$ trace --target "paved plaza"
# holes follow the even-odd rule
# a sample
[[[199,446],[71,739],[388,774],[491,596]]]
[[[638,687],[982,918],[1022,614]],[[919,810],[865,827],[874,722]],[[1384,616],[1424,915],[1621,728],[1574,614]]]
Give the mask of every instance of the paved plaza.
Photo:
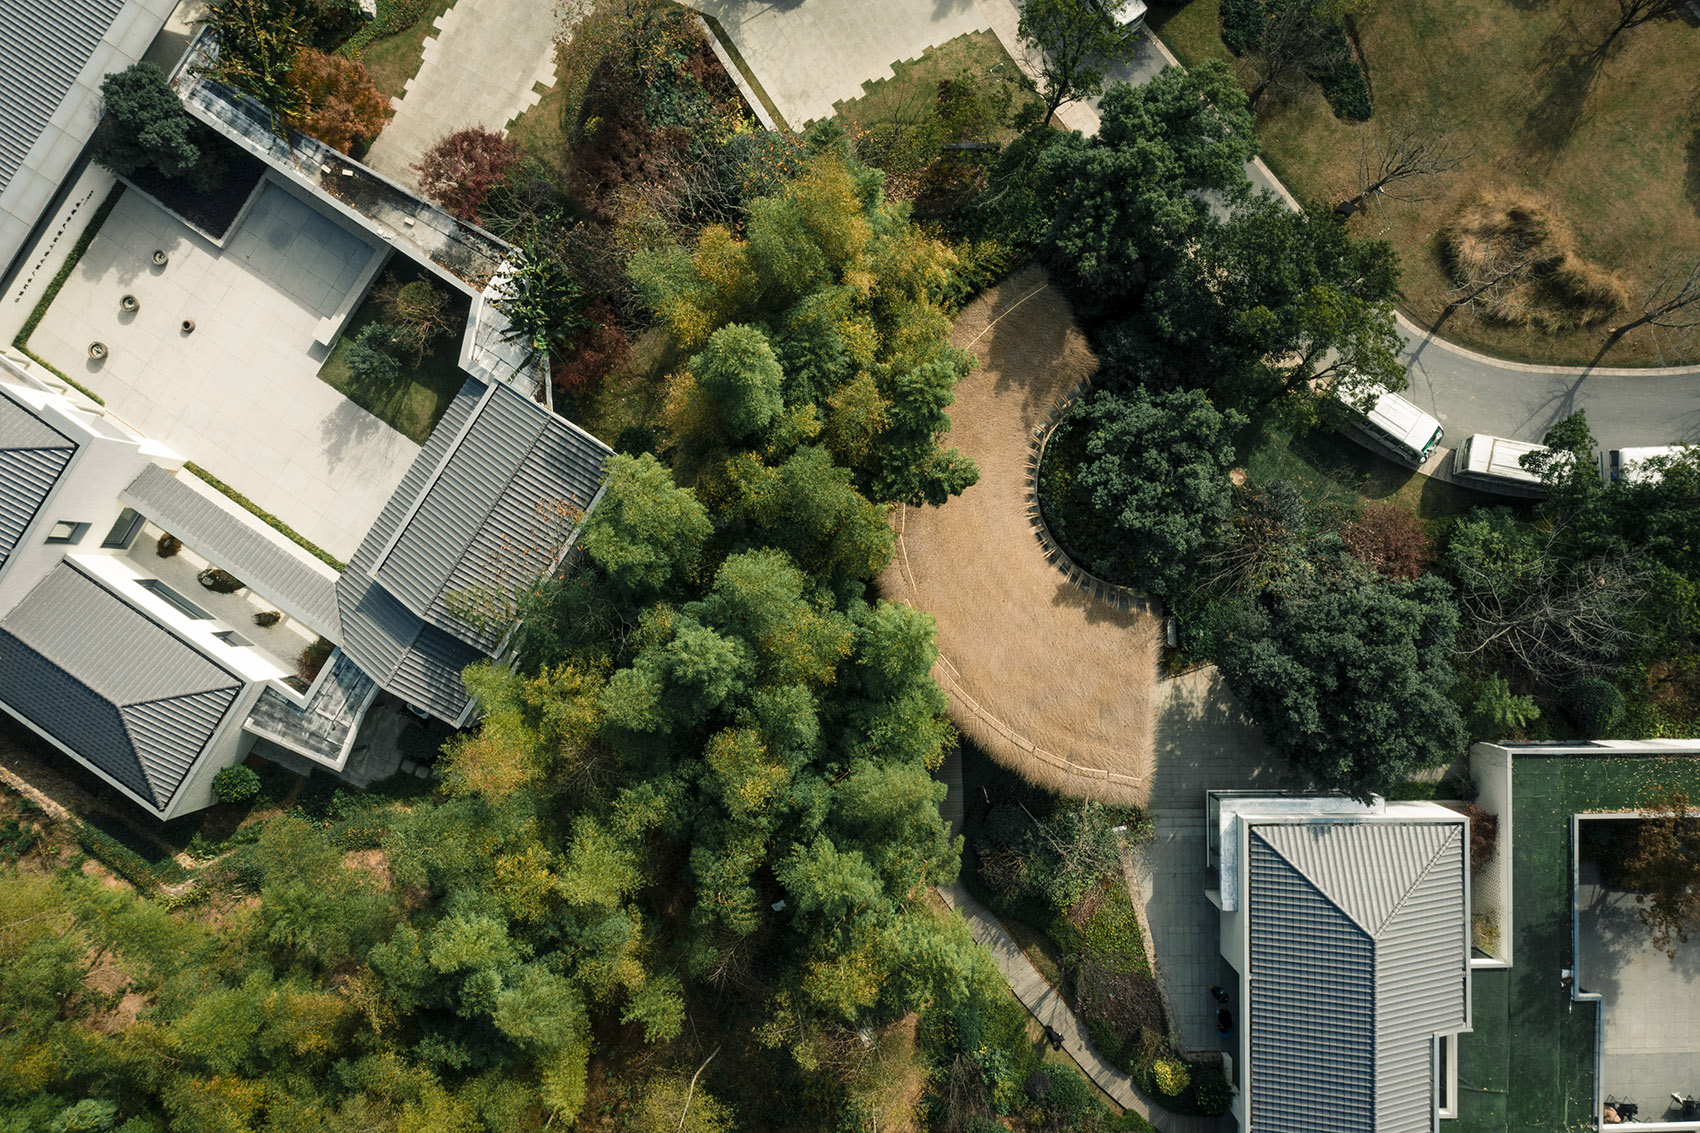
[[[339,558],[351,556],[419,450],[416,445],[316,377],[325,349],[314,342],[320,319],[334,313],[378,250],[283,189],[269,182],[223,251],[197,235],[138,192],[126,191],[28,342],[33,351],[105,399],[108,408],[141,432],[193,461]],[[105,342],[110,356],[98,363],[88,358],[89,342]],[[119,299],[128,292],[141,302],[137,313],[122,313]],[[156,248],[168,252],[169,264],[159,269],[149,259]],[[197,324],[192,334],[180,329],[185,318]]]
[[[448,133],[477,125],[497,132],[540,100],[539,85],[546,89],[555,83],[556,5],[538,0],[460,0],[434,22],[438,35],[425,41],[420,70],[406,85],[403,95],[391,102],[397,112],[371,147],[365,163],[401,184],[416,186],[416,175],[411,168],[431,145]]]
[[[810,121],[832,117],[836,102],[860,97],[864,83],[893,77],[892,63],[917,58],[927,48],[972,32],[990,30],[991,25],[977,0],[861,0],[853,5],[834,0],[695,0],[692,6],[717,19],[789,126],[800,131]]]
[[[1583,990],[1602,995],[1604,1017],[1600,1093],[1638,1103],[1642,1120],[1660,1120],[1673,1092],[1691,1094],[1700,1091],[1700,1010],[1700,948],[1679,944],[1674,961],[1652,946],[1650,931],[1641,923],[1633,894],[1587,881],[1579,887],[1578,984]]]

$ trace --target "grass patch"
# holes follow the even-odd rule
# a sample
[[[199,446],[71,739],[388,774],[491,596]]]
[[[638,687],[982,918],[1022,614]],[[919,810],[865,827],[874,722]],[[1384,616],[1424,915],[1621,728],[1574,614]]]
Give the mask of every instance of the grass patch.
[[[371,385],[361,382],[348,370],[347,355],[355,337],[368,325],[382,321],[381,304],[370,294],[357,310],[318,372],[318,377],[360,406],[418,444],[423,444],[467,378],[458,365],[460,338],[458,334],[441,335],[417,368],[403,358],[403,380],[392,385]],[[402,284],[430,277],[409,260],[398,258],[390,270]],[[451,294],[449,311],[456,326],[465,320],[469,301],[457,291]]]
[[[1195,0],[1182,6],[1154,6],[1148,10],[1146,25],[1150,32],[1172,51],[1184,66],[1195,66],[1214,59],[1227,60],[1233,58],[1221,40],[1219,16],[1220,0]]]
[[[1384,202],[1353,223],[1361,234],[1387,238],[1399,252],[1404,266],[1404,305],[1419,323],[1432,323],[1451,294],[1435,236],[1473,198],[1485,192],[1538,190],[1576,233],[1578,256],[1622,276],[1634,304],[1664,271],[1700,259],[1700,123],[1694,118],[1694,74],[1700,67],[1700,37],[1681,20],[1658,21],[1625,33],[1604,60],[1591,56],[1616,7],[1581,0],[1485,4],[1480,0],[1411,0],[1374,5],[1357,23],[1375,99],[1376,118],[1364,125],[1335,119],[1316,89],[1306,89],[1263,110],[1258,137],[1271,167],[1299,199],[1341,201],[1353,190],[1361,138],[1382,124],[1410,119],[1447,128],[1472,155],[1456,173],[1434,184],[1436,199],[1417,203]],[[1444,326],[1448,337],[1503,357],[1580,365],[1596,356],[1610,322],[1552,333],[1455,317]],[[1700,357],[1698,346],[1641,328],[1622,339],[1607,358],[1613,364],[1672,362]],[[1201,26],[1217,0],[1194,0],[1163,25]],[[1481,66],[1483,43],[1493,44],[1493,66]]]
[[[288,525],[201,467],[191,462],[185,462],[185,468],[252,514],[340,573],[347,565],[307,539]]]
[[[1437,536],[1450,519],[1473,508],[1514,503],[1501,497],[1468,489],[1421,473],[1382,458],[1338,433],[1320,428],[1299,437],[1276,425],[1262,427],[1249,441],[1238,446],[1249,483],[1286,479],[1293,482],[1313,511],[1341,519],[1356,513],[1367,502],[1386,502],[1417,512]]]
[[[1054,942],[1042,931],[1018,920],[1001,920],[1003,926],[1020,948],[1023,954],[1043,978],[1054,987],[1060,987],[1063,981],[1062,958]]]
[[[899,122],[917,126],[936,115],[938,84],[967,72],[975,78],[984,93],[1008,87],[1011,113],[1025,102],[1039,103],[1038,97],[1023,82],[1022,73],[992,31],[972,32],[925,50],[918,59],[892,64],[893,78],[864,83],[862,96],[835,104],[836,116],[848,126],[866,127],[876,123]],[[1006,143],[1018,135],[1007,119],[986,133],[982,140]]]
[[[406,83],[416,75],[421,64],[424,40],[435,33],[434,20],[453,6],[454,0],[392,0],[380,4],[380,12],[364,30],[369,34],[357,34],[343,50],[364,64],[370,73],[375,86],[386,95],[399,98],[403,95]]]
[[[507,134],[535,159],[564,175],[569,165],[572,146],[569,122],[576,122],[583,98],[573,98],[572,83],[560,79],[542,93],[538,102],[515,118],[507,126]],[[565,74],[563,68],[569,64],[567,49],[558,45],[556,49],[556,69],[558,77]]]

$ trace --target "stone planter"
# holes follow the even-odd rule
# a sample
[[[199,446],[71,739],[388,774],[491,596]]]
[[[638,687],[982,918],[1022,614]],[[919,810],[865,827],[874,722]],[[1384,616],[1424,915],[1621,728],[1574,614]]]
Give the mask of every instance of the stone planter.
[[[181,330],[184,335],[192,334],[196,330],[196,325],[194,321],[189,319],[184,319],[181,324]]]
[[[95,341],[89,344],[87,353],[89,358],[97,361],[105,358],[108,353],[108,348],[103,342]]]
[[[124,294],[121,299],[121,308],[124,312],[133,313],[139,310],[139,301],[133,294]]]
[[[152,254],[152,262],[158,266],[165,266],[168,262],[169,256],[163,249],[156,249]]]

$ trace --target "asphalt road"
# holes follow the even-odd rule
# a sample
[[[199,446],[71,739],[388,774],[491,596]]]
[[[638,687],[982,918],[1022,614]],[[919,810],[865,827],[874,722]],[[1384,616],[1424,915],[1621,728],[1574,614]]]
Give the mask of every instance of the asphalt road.
[[[1448,447],[1474,432],[1538,441],[1550,425],[1578,409],[1586,409],[1591,430],[1603,449],[1700,442],[1700,366],[1673,368],[1605,368],[1551,367],[1503,361],[1459,347],[1422,330],[1401,315],[1398,329],[1405,340],[1409,387],[1403,395],[1442,422]],[[1145,82],[1175,60],[1156,37],[1146,34],[1134,61],[1109,73],[1110,81]],[[1274,192],[1296,209],[1297,203],[1260,160],[1246,166],[1254,186]]]

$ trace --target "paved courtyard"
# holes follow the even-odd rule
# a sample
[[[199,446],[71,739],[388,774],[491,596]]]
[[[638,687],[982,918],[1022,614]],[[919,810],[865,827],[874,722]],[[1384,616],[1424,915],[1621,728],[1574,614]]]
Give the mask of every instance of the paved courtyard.
[[[268,184],[223,251],[200,237],[138,193],[126,191],[29,341],[29,348],[104,398],[109,408],[137,429],[193,461],[339,558],[349,558],[418,452],[417,446],[316,377],[325,349],[314,345],[319,320],[335,311],[377,250],[276,185]],[[98,339],[111,351],[102,363],[88,359],[87,344]],[[134,315],[120,312],[120,297],[130,292],[141,302]],[[157,269],[149,258],[156,248],[169,253],[169,265]],[[180,330],[185,318],[197,324],[191,335]]]
[[[420,70],[406,85],[403,96],[391,101],[397,112],[369,150],[365,163],[392,179],[409,186],[417,184],[411,165],[443,135],[474,125],[497,131],[540,100],[537,85],[547,88],[555,83],[556,5],[540,0],[459,0],[434,23],[439,34],[425,41]]]
[[[1586,882],[1580,886],[1578,981],[1583,989],[1603,996],[1604,1025],[1601,1058],[1601,1093],[1638,1103],[1642,1120],[1660,1120],[1673,1092],[1690,1094],[1700,1090],[1700,1031],[1695,1022],[1700,1016],[1700,950],[1693,945],[1679,946],[1674,961],[1652,946],[1649,931],[1639,920],[1634,894]]]
[[[718,20],[788,124],[799,130],[810,121],[831,117],[837,102],[861,96],[863,83],[893,77],[891,63],[916,58],[927,48],[972,32],[990,30],[991,24],[975,0],[793,0],[694,0],[692,6]]]

